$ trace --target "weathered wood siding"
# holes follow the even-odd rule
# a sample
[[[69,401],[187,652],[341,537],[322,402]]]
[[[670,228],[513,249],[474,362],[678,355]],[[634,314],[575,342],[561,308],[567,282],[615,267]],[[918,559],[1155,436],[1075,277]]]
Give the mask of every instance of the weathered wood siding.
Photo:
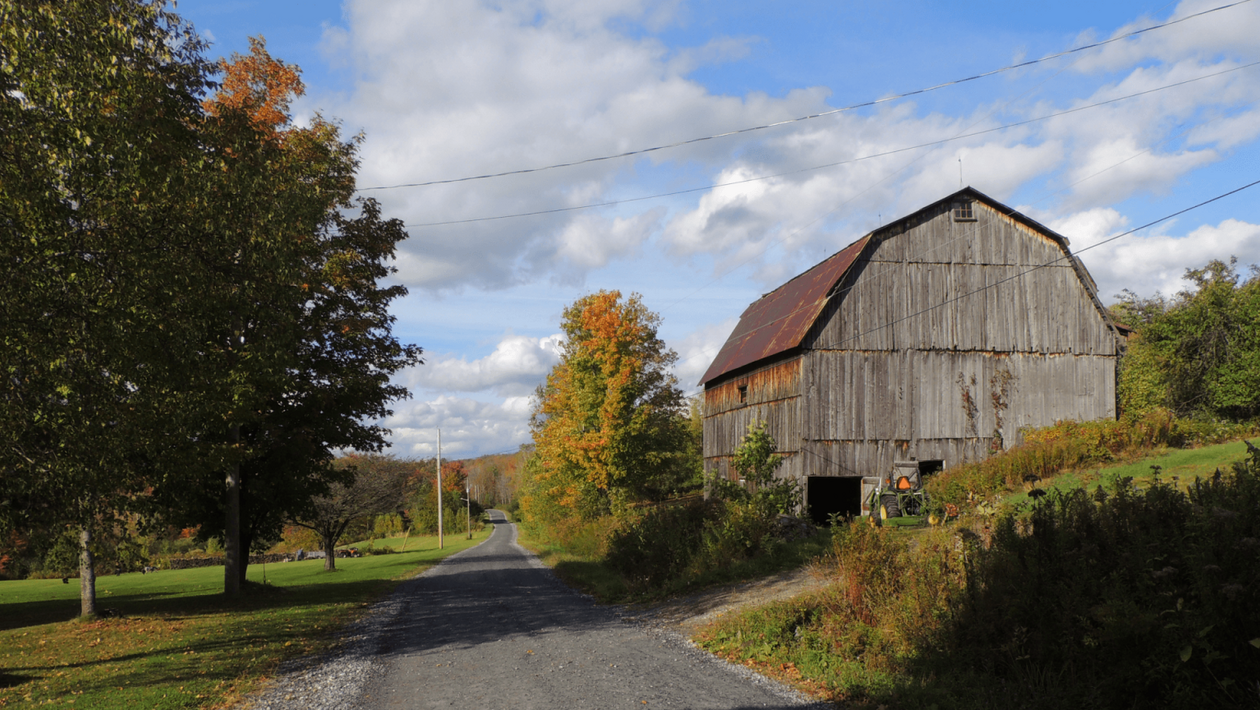
[[[1090,292],[1083,285],[1073,263],[1053,240],[976,202],[976,222],[954,222],[946,209],[910,230],[890,229],[876,236],[873,251],[857,262],[806,340],[811,348],[854,350],[943,350],[1096,354],[1114,357],[1117,346],[1114,332],[1107,327]]]
[[[1115,417],[1115,358],[1067,354],[910,351],[811,351],[803,369],[802,436],[808,443],[826,444],[827,458],[805,454],[802,464],[803,475],[872,475],[887,470],[895,459],[945,460],[948,465],[984,457],[999,424],[1005,446],[1016,444],[1020,428],[1044,426],[1066,418],[1081,421]],[[1006,405],[1000,411],[994,404],[995,396]]]
[[[705,412],[703,445],[706,457],[732,453],[754,421],[766,421],[768,428],[780,444],[780,450],[791,450],[791,442],[799,439],[800,426],[797,416],[801,386],[801,359],[797,357],[755,370],[705,390]]]
[[[719,458],[725,459],[734,452],[751,424],[758,421],[766,421],[767,429],[776,440],[780,451],[793,452],[800,439],[800,425],[799,421],[802,361],[798,356],[760,368],[705,390],[703,449],[707,470],[712,470]],[[725,461],[719,469],[724,476],[728,472]],[[742,402],[740,387],[745,388]],[[786,475],[788,469],[780,469]]]
[[[887,470],[896,459],[943,460],[950,465],[987,456],[996,429],[1007,446],[1015,444],[1020,428],[1050,425],[1061,419],[1090,420],[1115,416],[1116,337],[1098,311],[1098,304],[1058,242],[977,202],[972,206],[976,221],[956,221],[945,207],[877,234],[871,251],[857,263],[810,333],[802,378],[801,437],[805,440],[800,475],[871,475]],[[1005,379],[1006,393],[1001,411],[993,405]]]

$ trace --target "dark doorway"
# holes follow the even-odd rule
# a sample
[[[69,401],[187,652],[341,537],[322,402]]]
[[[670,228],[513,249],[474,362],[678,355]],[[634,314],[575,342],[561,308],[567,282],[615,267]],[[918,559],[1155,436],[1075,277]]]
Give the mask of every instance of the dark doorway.
[[[944,468],[944,460],[924,460],[918,462],[918,470],[921,476],[924,476],[942,471]]]
[[[827,525],[830,515],[837,514],[855,516],[861,515],[861,477],[812,476],[807,479],[806,503],[809,507],[810,518],[816,525]]]

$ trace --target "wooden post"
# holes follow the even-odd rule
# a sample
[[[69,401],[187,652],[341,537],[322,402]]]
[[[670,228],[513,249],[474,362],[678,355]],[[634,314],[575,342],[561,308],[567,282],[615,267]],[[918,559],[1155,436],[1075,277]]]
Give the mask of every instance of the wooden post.
[[[437,455],[436,459],[437,469],[436,475],[437,487],[438,536],[439,540],[438,548],[442,550],[444,546],[443,529],[443,497],[441,473],[441,442],[440,429],[437,430]]]

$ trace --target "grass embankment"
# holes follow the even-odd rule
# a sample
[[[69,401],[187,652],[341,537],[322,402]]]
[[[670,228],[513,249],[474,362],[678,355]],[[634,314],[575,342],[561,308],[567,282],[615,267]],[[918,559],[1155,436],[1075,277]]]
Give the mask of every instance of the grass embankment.
[[[1260,453],[1238,466],[1248,447],[1240,441],[1186,450],[1146,449],[1115,422],[1098,426],[1063,425],[1035,435],[1027,446],[941,476],[933,487],[962,508],[962,519],[933,529],[873,529],[859,522],[837,531],[831,563],[837,582],[820,592],[727,618],[700,633],[701,646],[836,700],[900,708],[961,708],[1260,707],[1260,542]],[[1038,475],[1030,484],[1051,492],[1035,502],[1028,499],[1023,478]]]
[[[657,600],[705,587],[763,577],[800,567],[830,550],[830,531],[822,530],[808,538],[785,541],[774,536],[772,520],[722,528],[709,524],[721,514],[704,510],[701,503],[695,501],[643,511],[637,516],[620,520],[610,517],[588,522],[565,521],[546,530],[520,525],[520,543],[535,553],[569,585],[585,591],[605,603],[643,602]],[[614,549],[610,560],[610,542]]]
[[[436,537],[411,538],[405,552],[337,560],[337,572],[324,572],[322,559],[248,567],[249,595],[235,602],[222,597],[223,567],[98,577],[98,605],[122,616],[88,621],[72,620],[78,611],[79,585],[55,580],[0,581],[0,708],[31,705],[130,710],[138,708],[195,708],[224,706],[254,689],[286,659],[327,650],[333,642],[332,633],[404,579],[437,563],[443,557],[483,541],[490,529],[475,533],[472,541],[447,535],[444,550],[437,550]]]

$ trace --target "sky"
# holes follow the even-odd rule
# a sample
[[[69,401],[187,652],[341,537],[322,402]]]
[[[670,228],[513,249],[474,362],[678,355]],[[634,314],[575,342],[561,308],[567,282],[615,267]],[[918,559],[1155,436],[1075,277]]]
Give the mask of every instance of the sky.
[[[301,68],[308,93],[295,103],[295,122],[317,114],[339,121],[346,136],[361,135],[359,188],[407,226],[409,238],[398,247],[396,280],[410,289],[393,307],[396,337],[425,348],[425,363],[397,376],[412,392],[385,422],[396,457],[431,457],[441,429],[443,457],[458,458],[513,451],[528,441],[532,394],[558,360],[564,306],[599,289],[635,293],[661,318],[660,336],[679,355],[674,373],[689,394],[750,302],[876,228],[969,185],[1066,235],[1110,304],[1123,289],[1145,296],[1179,292],[1185,270],[1237,256],[1240,270],[1260,261],[1260,185],[1165,220],[1169,216],[1260,179],[1260,0],[1217,0],[1024,3],[928,0],[752,2],[740,0],[179,0],[174,9],[210,41],[212,58],[248,50],[248,37],[262,35],[272,55]]]

